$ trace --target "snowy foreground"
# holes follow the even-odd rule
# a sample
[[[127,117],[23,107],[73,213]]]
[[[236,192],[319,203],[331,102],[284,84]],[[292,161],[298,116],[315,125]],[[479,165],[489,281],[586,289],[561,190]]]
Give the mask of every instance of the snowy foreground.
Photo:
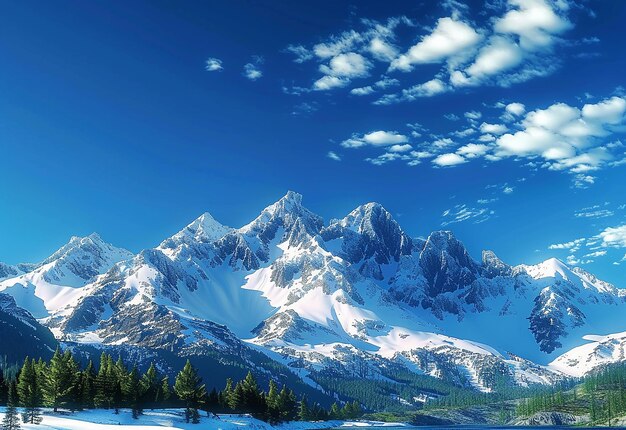
[[[388,426],[393,427],[402,426],[402,424],[383,423],[370,421],[357,421],[295,422],[285,423],[274,427],[267,423],[248,416],[234,415],[221,415],[217,418],[202,417],[200,424],[188,424],[184,422],[183,411],[178,409],[166,409],[162,410],[147,411],[137,420],[132,418],[130,410],[121,410],[119,415],[115,415],[111,410],[93,410],[70,413],[59,412],[55,414],[48,410],[44,410],[43,421],[40,425],[22,424],[22,429],[51,430],[117,430],[121,429],[144,430],[190,429],[199,430],[213,429],[218,430],[230,430],[246,428],[261,430],[267,430],[271,429],[284,430],[292,429],[301,430],[327,429],[341,427],[374,427]],[[0,421],[4,416],[4,408],[0,408]]]

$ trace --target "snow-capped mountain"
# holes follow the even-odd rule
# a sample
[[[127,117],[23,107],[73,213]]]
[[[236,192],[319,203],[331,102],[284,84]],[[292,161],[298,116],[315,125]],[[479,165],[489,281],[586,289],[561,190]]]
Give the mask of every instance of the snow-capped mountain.
[[[557,356],[585,344],[583,337],[592,333],[615,333],[626,329],[619,316],[626,308],[626,293],[578,268],[570,268],[554,258],[537,265],[508,266],[491,251],[484,251],[478,262],[449,230],[433,232],[425,239],[409,237],[386,209],[375,203],[363,204],[343,218],[328,223],[302,205],[302,196],[291,191],[242,228],[224,227],[207,212],[154,249],[143,250],[135,256],[101,241],[100,237],[76,238],[40,265],[0,266],[6,276],[0,287],[52,328],[59,339],[84,343],[131,346],[171,351],[181,354],[247,351],[252,349],[264,352],[304,377],[330,371],[337,375],[384,379],[389,368],[399,366],[413,372],[430,375],[488,391],[502,375],[517,384],[550,383],[572,374],[562,363],[572,363],[571,359]],[[623,359],[617,352],[603,361]]]
[[[29,310],[35,317],[40,319],[54,316],[75,305],[79,298],[89,292],[83,287],[111,268],[115,263],[127,259],[132,258],[133,254],[126,250],[115,247],[103,241],[100,236],[94,233],[86,237],[72,237],[68,243],[42,262],[35,264],[21,264],[17,266],[4,265],[5,270],[0,275],[0,291],[13,296],[18,305]]]

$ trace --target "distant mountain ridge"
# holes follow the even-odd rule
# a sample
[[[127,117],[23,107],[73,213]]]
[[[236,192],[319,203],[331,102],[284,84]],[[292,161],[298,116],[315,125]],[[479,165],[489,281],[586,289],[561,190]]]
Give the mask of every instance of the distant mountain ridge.
[[[474,261],[465,247],[450,231],[434,231],[426,239],[410,238],[387,210],[377,202],[361,205],[343,218],[328,223],[302,205],[302,195],[290,192],[241,228],[224,227],[207,212],[155,248],[134,254],[106,243],[97,235],[73,239],[41,264],[13,266],[0,264],[0,289],[50,328],[59,340],[91,345],[128,346],[186,354],[211,354],[249,349],[264,352],[314,386],[313,375],[323,372],[374,379],[383,378],[390,367],[400,367],[417,374],[425,374],[489,392],[501,376],[518,385],[553,383],[569,375],[579,376],[582,361],[586,372],[593,369],[593,364],[624,360],[624,353],[611,353],[598,360],[597,349],[590,351],[583,336],[624,332],[626,324],[620,317],[626,309],[626,293],[579,268],[572,268],[553,258],[537,265],[509,266],[490,251],[483,251],[482,261]],[[601,341],[616,341],[612,336]]]

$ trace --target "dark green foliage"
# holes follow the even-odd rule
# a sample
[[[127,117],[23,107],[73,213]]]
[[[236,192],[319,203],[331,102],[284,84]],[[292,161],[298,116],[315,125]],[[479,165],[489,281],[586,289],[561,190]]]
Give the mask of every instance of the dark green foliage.
[[[43,393],[45,401],[45,405],[52,407],[55,412],[61,407],[67,407],[72,395],[76,394],[74,391],[79,381],[78,365],[68,349],[63,355],[57,347],[48,367],[43,363],[39,365],[44,376],[43,383]]]
[[[146,406],[156,408],[185,406],[187,422],[200,423],[200,407],[209,414],[224,413],[245,413],[274,424],[298,419],[323,420],[334,418],[356,418],[362,414],[360,402],[355,401],[334,405],[331,413],[315,401],[309,403],[305,395],[299,403],[293,391],[283,384],[281,390],[275,381],[270,379],[267,392],[260,385],[250,370],[242,380],[233,385],[232,379],[227,379],[226,387],[221,391],[213,389],[208,394],[196,368],[188,361],[176,377],[173,396],[168,377],[162,377],[153,363],[142,375],[135,366],[129,371],[121,357],[115,362],[108,353],[101,353],[97,374],[90,360],[83,370],[69,350],[62,353],[58,349],[49,362],[27,358],[19,372],[10,372],[10,380],[2,376],[8,372],[0,372],[0,399],[5,391],[8,404],[5,428],[14,429],[13,417],[17,414],[16,405],[23,408],[23,421],[37,425],[41,420],[41,406],[74,410],[78,409],[99,408],[114,409],[116,414],[122,408],[131,408],[134,419],[138,417]]]
[[[139,377],[139,372],[135,366],[130,373],[124,377],[122,389],[123,397],[125,404],[131,408],[133,418],[136,419],[143,413],[143,398],[144,394]]]
[[[573,387],[569,386],[552,388],[520,400],[517,407],[516,414],[521,417],[528,417],[538,412],[547,411],[569,412],[579,416],[588,413],[592,425],[614,425],[616,417],[623,416],[626,412],[626,362],[605,367],[583,378],[578,385]]]
[[[199,408],[206,394],[205,386],[203,385],[200,377],[198,376],[197,371],[188,360],[183,368],[176,377],[174,389],[180,400],[184,402],[186,407],[186,414],[185,412],[186,422],[199,423],[198,407]]]
[[[18,413],[16,407],[18,403],[17,387],[14,381],[7,386],[8,390],[7,395],[7,407],[5,411],[5,415],[2,424],[2,430],[18,430],[21,428]],[[3,379],[3,387],[5,381]]]
[[[32,361],[27,357],[24,362],[19,376],[17,388],[20,404],[24,409],[22,416],[24,423],[39,424],[41,421],[41,412],[40,408],[43,402],[43,395],[40,382],[42,378],[37,371],[37,364],[34,359]]]

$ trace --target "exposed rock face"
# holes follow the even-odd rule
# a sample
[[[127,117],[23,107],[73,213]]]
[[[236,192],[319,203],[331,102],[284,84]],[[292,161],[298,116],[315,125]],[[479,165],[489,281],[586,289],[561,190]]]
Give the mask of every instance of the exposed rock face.
[[[74,239],[45,261],[36,265],[0,266],[0,277],[9,276],[0,286],[20,298],[38,298],[34,302],[60,339],[183,353],[193,351],[207,353],[246,351],[250,342],[259,350],[277,352],[294,369],[382,379],[390,365],[438,377],[485,391],[493,389],[499,377],[520,385],[554,382],[564,375],[523,358],[528,352],[540,357],[559,350],[592,322],[587,319],[602,312],[623,312],[626,293],[580,269],[571,269],[556,259],[531,266],[509,266],[491,251],[483,251],[481,262],[475,261],[461,242],[449,231],[434,231],[426,239],[410,238],[385,208],[373,202],[357,207],[344,218],[327,223],[303,206],[300,194],[289,192],[248,224],[238,229],[223,226],[207,212],[153,249],[144,250],[134,256],[103,242],[97,235]],[[506,342],[518,335],[527,342]],[[492,327],[511,333],[505,337]],[[480,329],[466,330],[476,323]]]
[[[526,419],[516,422],[516,425],[525,426],[568,426],[577,424],[583,421],[582,417],[575,416],[569,413],[553,412],[539,412]]]

